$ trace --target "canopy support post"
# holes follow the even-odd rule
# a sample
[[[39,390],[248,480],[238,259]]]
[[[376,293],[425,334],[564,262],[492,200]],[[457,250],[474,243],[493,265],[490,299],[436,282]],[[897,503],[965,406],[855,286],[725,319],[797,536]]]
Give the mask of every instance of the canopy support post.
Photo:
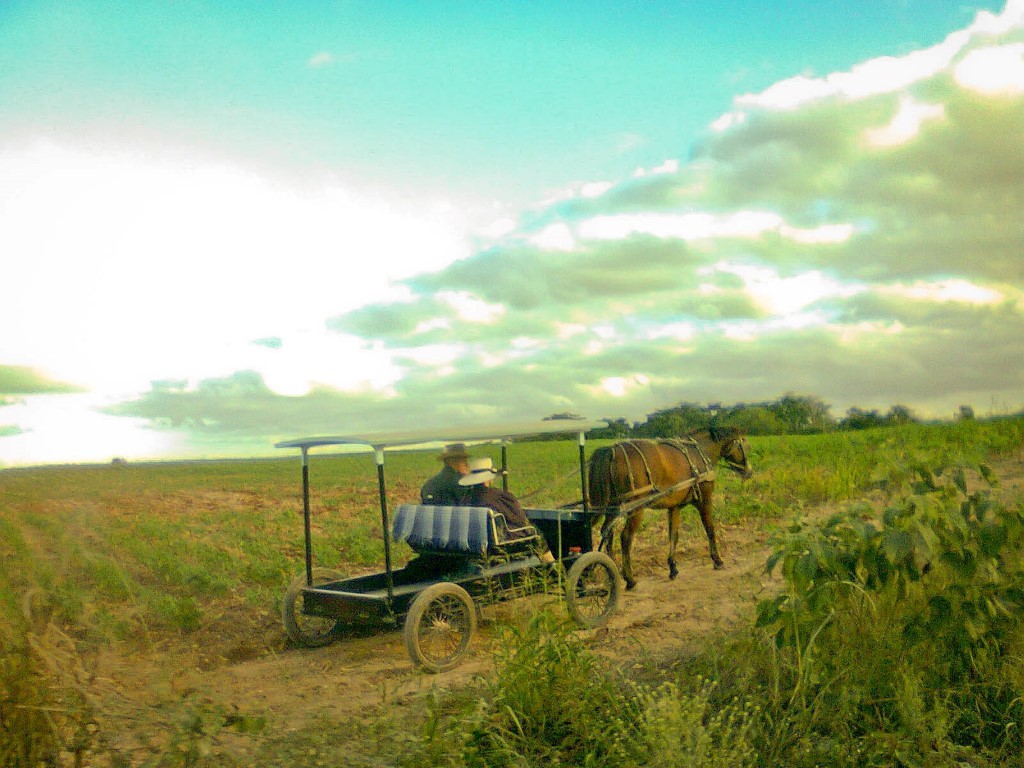
[[[312,567],[311,515],[310,506],[310,491],[308,457],[308,447],[302,446],[302,481],[303,503],[304,529],[305,557],[306,580],[307,586],[313,586]]]
[[[588,485],[588,480],[585,450],[585,432],[578,432],[579,459],[581,487],[582,510],[585,518],[589,512]],[[593,549],[593,543],[592,528],[589,524],[584,526],[584,535],[588,552]]]
[[[382,447],[374,447],[377,466],[379,499],[380,503],[385,560],[386,578],[386,586],[389,608],[393,605],[394,597],[394,585],[391,555],[389,517],[386,496],[386,486],[384,470],[384,451]]]

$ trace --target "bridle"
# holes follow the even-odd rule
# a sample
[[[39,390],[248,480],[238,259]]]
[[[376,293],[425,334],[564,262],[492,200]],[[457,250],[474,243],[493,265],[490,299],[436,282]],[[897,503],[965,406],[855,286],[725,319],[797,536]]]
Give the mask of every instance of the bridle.
[[[728,467],[745,478],[750,476],[751,472],[742,435],[737,435],[723,448],[727,449],[722,451],[722,459]],[[739,462],[727,455],[734,445],[738,446],[739,453],[742,458]]]

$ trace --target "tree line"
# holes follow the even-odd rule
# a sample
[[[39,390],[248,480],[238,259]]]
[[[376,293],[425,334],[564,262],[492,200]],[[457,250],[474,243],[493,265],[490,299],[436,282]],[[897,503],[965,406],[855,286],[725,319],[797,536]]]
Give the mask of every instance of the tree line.
[[[840,430],[859,430],[921,422],[909,406],[893,405],[884,413],[876,409],[850,408],[844,417],[838,419],[832,414],[830,406],[815,396],[787,394],[776,400],[763,402],[726,405],[719,403],[684,403],[648,414],[645,421],[629,423],[625,418],[604,418],[609,426],[588,432],[589,437],[619,439],[632,437],[649,438],[676,436],[718,425],[736,427],[751,435],[777,435],[812,434]],[[959,419],[975,419],[973,408],[966,405],[960,407]],[[573,413],[558,413],[546,418],[552,420],[582,418]]]

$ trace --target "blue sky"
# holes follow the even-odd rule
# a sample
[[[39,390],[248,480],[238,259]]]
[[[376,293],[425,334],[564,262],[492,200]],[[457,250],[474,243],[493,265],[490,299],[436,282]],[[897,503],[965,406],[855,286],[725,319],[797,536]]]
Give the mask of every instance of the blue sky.
[[[903,2],[849,3],[189,3],[0,3],[0,262],[4,274],[0,345],[0,464],[261,453],[280,437],[498,417],[535,418],[561,409],[632,420],[682,401],[752,401],[794,392],[818,395],[837,410],[906,404],[925,416],[948,416],[963,402],[982,413],[1022,407],[1022,231],[1019,219],[1024,101],[1024,9],[1020,2]]]

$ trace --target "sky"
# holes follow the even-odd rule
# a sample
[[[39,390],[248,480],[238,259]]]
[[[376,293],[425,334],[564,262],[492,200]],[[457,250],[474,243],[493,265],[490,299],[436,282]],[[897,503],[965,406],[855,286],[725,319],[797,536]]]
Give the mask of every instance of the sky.
[[[537,418],[562,412],[635,421],[683,402],[759,402],[792,393],[820,397],[839,418],[851,408],[908,407],[921,418],[950,418],[965,403],[980,415],[1017,412],[1024,400],[1024,0],[961,3],[936,0],[648,2],[426,2],[386,0],[335,2],[65,2],[0,0],[0,465],[267,455],[278,439]]]

